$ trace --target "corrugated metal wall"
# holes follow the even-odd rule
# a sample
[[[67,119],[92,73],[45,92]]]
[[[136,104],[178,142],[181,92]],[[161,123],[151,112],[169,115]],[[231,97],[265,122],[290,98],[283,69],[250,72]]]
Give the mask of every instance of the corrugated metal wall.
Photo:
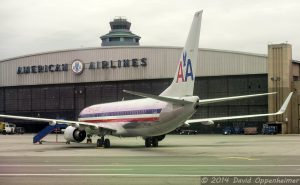
[[[113,81],[127,80],[148,79],[173,78],[177,62],[183,48],[163,47],[134,47],[90,48],[75,50],[70,50],[39,54],[16,58],[0,61],[0,87],[7,86],[37,85],[44,84],[58,84],[73,83],[90,82]],[[262,74],[267,74],[266,60],[266,56],[257,54],[252,54],[226,51],[203,49],[199,49],[198,65],[196,73],[196,76],[210,76],[233,75]],[[147,58],[147,67],[139,67],[99,69],[88,69],[90,62],[130,59],[136,58]],[[17,68],[20,66],[49,65],[51,64],[69,64],[69,68],[68,72],[53,72],[41,73],[17,74]],[[75,59],[79,59],[86,64],[84,72],[80,75],[75,75],[71,69],[71,64]]]
[[[170,84],[171,79],[155,79],[153,80],[140,80],[112,82],[83,83],[79,84],[45,85],[30,86],[4,87],[0,88],[0,112],[7,114],[17,115],[76,120],[79,113],[83,108],[95,104],[117,101],[121,101],[124,97],[125,100],[140,98],[121,91],[124,89],[130,90],[158,95]],[[253,75],[216,76],[208,77],[197,77],[195,81],[195,86],[194,95],[197,95],[201,99],[251,94],[267,92],[267,74]],[[268,112],[268,97],[260,97],[235,101],[230,101],[212,104],[208,104],[200,107],[192,118],[201,118],[225,116],[243,115]],[[199,124],[192,125],[192,128],[201,131],[201,133],[220,133],[223,127],[236,125],[239,126],[255,126],[260,127],[267,121],[267,117],[260,117],[251,119],[235,120],[227,120],[220,122],[210,127]],[[13,120],[7,120],[26,127],[27,131],[38,131],[42,128],[36,126],[36,122],[32,123],[28,122]]]

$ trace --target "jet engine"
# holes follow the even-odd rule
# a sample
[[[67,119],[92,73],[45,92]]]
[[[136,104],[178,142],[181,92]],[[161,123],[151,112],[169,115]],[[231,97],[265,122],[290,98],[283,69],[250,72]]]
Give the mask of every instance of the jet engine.
[[[86,138],[86,131],[84,130],[79,130],[79,129],[72,126],[68,126],[65,131],[64,133],[64,137],[67,141],[76,142],[80,143],[81,142]]]

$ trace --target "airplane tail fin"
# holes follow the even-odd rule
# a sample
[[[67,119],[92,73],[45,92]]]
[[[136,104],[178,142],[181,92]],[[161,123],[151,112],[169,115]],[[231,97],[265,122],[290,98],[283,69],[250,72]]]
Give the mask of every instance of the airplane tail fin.
[[[202,14],[203,10],[200,11],[195,13],[194,17],[188,36],[185,46],[183,50],[179,61],[178,62],[177,69],[173,80],[171,85],[164,91],[159,96],[177,97],[192,96],[193,94],[196,68],[197,66],[198,48],[200,32]]]

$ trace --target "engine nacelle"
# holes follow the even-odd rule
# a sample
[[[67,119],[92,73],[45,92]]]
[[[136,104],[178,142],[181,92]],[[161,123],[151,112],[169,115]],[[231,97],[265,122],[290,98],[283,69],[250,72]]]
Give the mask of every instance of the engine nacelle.
[[[49,125],[54,126],[57,124],[56,121],[53,121],[49,122]]]
[[[79,130],[79,129],[72,126],[68,126],[65,130],[64,134],[64,138],[68,141],[75,142],[82,142],[86,137],[86,131],[84,130]]]
[[[215,123],[213,121],[209,120],[208,121],[202,122],[201,123],[201,124],[206,125],[213,125]]]

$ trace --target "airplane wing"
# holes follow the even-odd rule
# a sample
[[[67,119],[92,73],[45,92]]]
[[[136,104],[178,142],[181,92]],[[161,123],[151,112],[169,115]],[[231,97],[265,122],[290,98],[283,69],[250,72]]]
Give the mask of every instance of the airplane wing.
[[[198,101],[198,105],[200,105],[212,103],[222,102],[232,100],[242,99],[255,97],[269,95],[276,94],[276,92],[272,92],[270,93],[255,94],[249,95],[240,96],[226,97],[222,98],[208,99],[200,100]]]
[[[175,104],[184,105],[193,103],[194,102],[187,101],[176,97],[172,97],[158,96],[144,93],[126,90],[123,90],[123,92],[130,94],[147,98],[150,98],[158,100]],[[255,97],[264,96],[269,95],[276,94],[276,92],[273,92],[269,93],[256,94],[239,96],[227,97],[210,99],[198,100],[197,104],[200,105],[212,103],[222,102],[227,101],[233,100],[250,98]]]
[[[23,120],[35,121],[42,122],[47,122],[51,125],[60,124],[66,124],[70,126],[76,127],[77,128],[81,127],[86,128],[84,127],[89,127],[92,129],[96,129],[100,128],[112,131],[116,131],[114,129],[109,127],[109,124],[105,125],[106,124],[98,124],[83,122],[78,121],[74,121],[55,119],[49,119],[45,118],[29,117],[22,116],[6,115],[0,114],[0,118],[18,119]]]
[[[278,112],[274,113],[261,114],[247,115],[234,116],[224,117],[211,118],[195,119],[188,120],[184,123],[186,124],[197,123],[203,123],[207,125],[212,124],[215,122],[213,121],[228,120],[237,119],[250,118],[257,117],[270,116],[282,114],[284,113],[287,107],[292,96],[293,92],[292,91],[286,99],[282,106],[279,110]]]

